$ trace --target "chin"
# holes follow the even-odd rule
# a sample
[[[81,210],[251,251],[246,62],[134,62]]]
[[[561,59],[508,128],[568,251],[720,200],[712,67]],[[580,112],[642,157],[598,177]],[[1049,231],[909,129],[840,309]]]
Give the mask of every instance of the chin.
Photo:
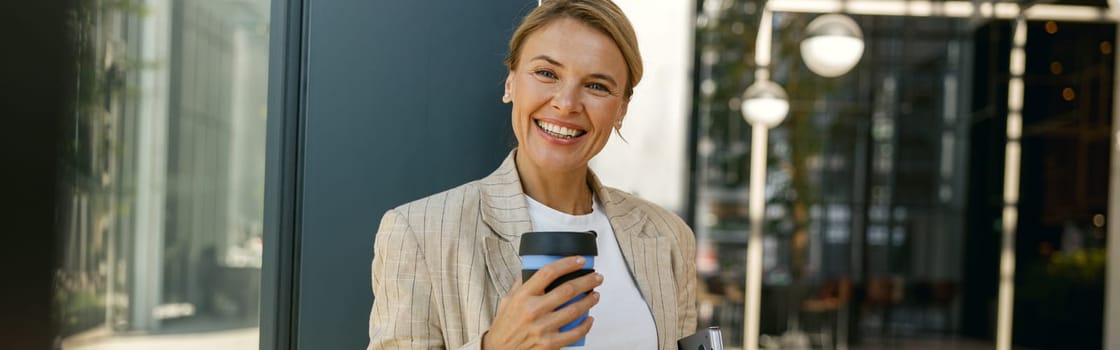
[[[538,167],[542,169],[553,170],[559,171],[576,169],[588,166],[588,161],[581,155],[571,154],[554,150],[544,149],[546,147],[538,147],[529,151],[529,159]]]

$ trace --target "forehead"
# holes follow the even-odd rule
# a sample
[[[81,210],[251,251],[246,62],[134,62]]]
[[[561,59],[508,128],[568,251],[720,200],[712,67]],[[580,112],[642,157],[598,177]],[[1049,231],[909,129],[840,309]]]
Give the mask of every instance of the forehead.
[[[526,37],[518,59],[523,63],[541,55],[545,55],[559,62],[566,68],[570,65],[580,68],[598,71],[610,71],[618,77],[624,77],[627,69],[625,61],[617,45],[608,35],[577,20],[569,18],[561,18],[548,23]]]

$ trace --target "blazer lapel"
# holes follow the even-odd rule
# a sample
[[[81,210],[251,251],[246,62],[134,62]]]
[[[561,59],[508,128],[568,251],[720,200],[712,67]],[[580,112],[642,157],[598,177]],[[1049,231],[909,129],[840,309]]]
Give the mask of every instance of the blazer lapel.
[[[507,294],[520,273],[521,265],[518,253],[518,239],[522,233],[530,231],[532,226],[529,217],[528,209],[514,159],[515,149],[507,157],[498,169],[488,176],[480,180],[481,214],[483,222],[490,227],[494,234],[485,237],[483,250],[491,282],[501,297]]]
[[[646,302],[650,307],[658,335],[658,342],[664,347],[668,344],[675,344],[675,339],[668,339],[671,330],[676,329],[678,320],[675,313],[676,297],[676,288],[663,288],[664,281],[671,281],[672,270],[660,271],[659,267],[670,254],[670,238],[658,236],[657,232],[648,229],[653,225],[647,225],[648,220],[644,211],[639,208],[639,203],[635,200],[620,196],[616,197],[611,196],[609,191],[603,188],[595,175],[591,174],[588,179],[601,202],[612,226],[622,254],[638,288]]]
[[[497,291],[499,296],[507,294],[509,290],[515,282],[521,268],[519,256],[515,247],[511,242],[498,239],[494,237],[485,237],[485,257],[487,269],[493,288]]]

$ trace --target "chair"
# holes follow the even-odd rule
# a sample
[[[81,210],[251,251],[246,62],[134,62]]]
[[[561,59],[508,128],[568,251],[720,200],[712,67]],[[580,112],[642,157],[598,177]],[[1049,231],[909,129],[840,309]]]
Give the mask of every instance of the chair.
[[[952,309],[957,291],[957,281],[937,281],[932,284],[931,293],[931,306],[940,313],[944,321],[944,327],[941,331],[947,334],[951,334],[955,329],[955,324]]]
[[[871,278],[867,281],[866,288],[866,296],[861,306],[866,311],[872,311],[877,310],[881,312],[880,333],[884,335],[890,332],[892,319],[892,308],[899,304],[903,298],[903,287],[904,282],[902,278],[898,276],[881,276]]]
[[[840,322],[846,322],[839,315],[841,310],[845,308],[851,297],[851,284],[849,279],[843,277],[838,279],[827,281],[820,286],[815,294],[801,301],[800,311],[808,316],[813,315],[819,316],[821,332],[819,332],[819,343],[826,349],[832,349],[836,347],[836,341]]]

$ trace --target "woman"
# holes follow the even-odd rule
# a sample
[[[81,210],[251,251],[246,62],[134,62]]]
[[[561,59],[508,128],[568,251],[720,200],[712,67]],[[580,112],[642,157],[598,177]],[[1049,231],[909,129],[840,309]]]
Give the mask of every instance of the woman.
[[[618,190],[602,186],[587,164],[604,147],[612,129],[620,129],[633,88],[641,78],[642,66],[633,29],[619,8],[608,0],[546,0],[526,17],[511,39],[503,101],[512,105],[512,124],[518,145],[493,174],[483,178],[386,212],[376,236],[373,276],[374,302],[370,318],[370,349],[425,348],[480,349],[557,349],[586,336],[586,349],[676,349],[676,340],[695,331],[695,242],[691,230],[673,213]],[[519,235],[534,230],[597,231],[599,250],[595,272],[567,282],[545,294],[544,288],[560,275],[579,269],[583,262],[574,256],[547,265],[525,282],[520,280]],[[561,333],[559,327],[589,311],[591,316],[575,328]],[[561,308],[564,302],[586,291],[590,296]]]

